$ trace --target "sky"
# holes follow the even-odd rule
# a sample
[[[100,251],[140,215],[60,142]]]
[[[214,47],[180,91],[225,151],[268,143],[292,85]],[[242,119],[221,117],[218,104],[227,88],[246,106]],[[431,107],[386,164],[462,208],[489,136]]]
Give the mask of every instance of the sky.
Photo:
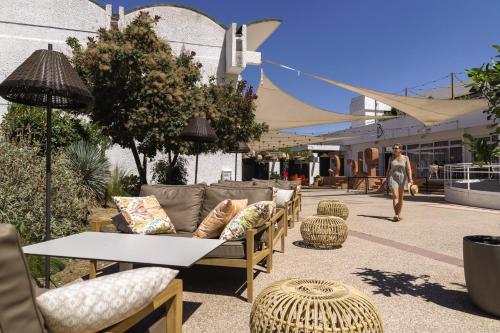
[[[226,25],[232,23],[243,24],[266,18],[282,19],[283,23],[259,49],[264,59],[275,61],[298,69],[352,84],[381,91],[402,94],[405,87],[410,88],[442,78],[454,71],[460,80],[466,78],[465,70],[488,62],[495,54],[492,44],[500,44],[500,0],[494,0],[314,0],[305,1],[293,0],[264,0],[242,1],[218,0],[186,0],[174,2],[198,9]],[[332,111],[348,113],[350,100],[355,94],[306,76],[268,64],[263,64],[264,70],[274,83],[290,94],[310,104]],[[158,0],[101,0],[102,3],[111,3],[115,10],[121,5],[128,9],[158,2]],[[300,133],[319,134],[349,126],[344,124],[319,126],[295,131]],[[249,66],[241,75],[254,86],[258,85],[259,67]],[[449,84],[449,77],[436,82],[412,89],[411,93]]]

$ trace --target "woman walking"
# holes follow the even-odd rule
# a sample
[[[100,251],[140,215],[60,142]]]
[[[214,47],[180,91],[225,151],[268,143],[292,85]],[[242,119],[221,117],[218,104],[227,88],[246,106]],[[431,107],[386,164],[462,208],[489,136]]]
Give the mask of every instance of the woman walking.
[[[396,222],[401,220],[401,214],[403,203],[404,190],[409,188],[413,183],[411,165],[408,157],[402,154],[402,144],[395,144],[393,147],[393,154],[389,162],[389,166],[387,172],[387,182],[393,198],[393,207],[395,214],[393,220]]]

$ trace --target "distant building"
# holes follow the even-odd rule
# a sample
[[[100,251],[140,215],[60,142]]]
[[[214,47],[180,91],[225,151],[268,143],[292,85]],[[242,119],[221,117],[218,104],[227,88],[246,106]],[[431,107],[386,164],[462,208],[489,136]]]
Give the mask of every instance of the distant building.
[[[368,116],[383,116],[385,111],[391,111],[391,107],[385,104],[368,97],[364,96],[358,96],[351,99],[349,113],[353,115]],[[372,124],[377,121],[374,119],[367,119],[369,120],[358,121],[352,122],[352,127],[358,127]]]
[[[156,29],[158,35],[168,41],[174,53],[178,54],[182,51],[192,51],[196,53],[195,60],[202,64],[201,72],[205,82],[213,75],[219,84],[239,80],[239,74],[249,65],[259,65],[261,61],[261,53],[256,51],[280,24],[280,20],[263,20],[242,25],[233,24],[225,26],[206,14],[195,9],[173,4],[154,4],[128,10],[120,6],[115,13],[111,5],[104,5],[91,0],[1,0],[0,6],[0,82],[35,50],[47,48],[48,43],[53,44],[54,50],[69,54],[70,50],[66,43],[67,37],[76,37],[84,44],[88,37],[96,36],[97,29],[114,27],[122,29],[142,10],[161,17]],[[200,155],[199,181],[214,182],[220,179],[222,172],[234,174],[234,156],[229,154]],[[131,152],[115,147],[108,152],[111,162],[133,172],[137,172]],[[0,98],[0,117],[6,112],[7,102]],[[189,172],[189,181],[192,182],[194,165],[190,159]],[[238,175],[242,174],[240,169]]]
[[[374,147],[378,148],[380,155],[378,169],[378,175],[384,175],[387,169],[388,161],[392,151],[392,146],[396,143],[404,144],[404,152],[417,164],[417,175],[423,177],[428,176],[429,166],[436,161],[440,165],[452,163],[472,162],[472,155],[463,145],[463,134],[468,133],[474,136],[487,138],[489,142],[498,142],[498,135],[493,135],[488,127],[491,123],[483,112],[476,112],[453,120],[430,126],[426,126],[414,118],[406,115],[397,118],[359,126],[353,124],[352,128],[332,133],[338,136],[347,136],[352,138],[344,140],[340,143],[344,165],[345,175],[350,175],[350,170],[347,164],[349,159],[357,160],[358,152],[362,152],[367,148]],[[417,97],[428,98],[445,99],[451,97],[451,87],[447,86],[419,93]],[[454,98],[459,98],[470,93],[463,82],[456,82],[454,86]],[[351,109],[361,109],[362,113],[363,101],[367,105],[365,96],[358,96],[351,99]],[[373,107],[373,99],[370,105]]]

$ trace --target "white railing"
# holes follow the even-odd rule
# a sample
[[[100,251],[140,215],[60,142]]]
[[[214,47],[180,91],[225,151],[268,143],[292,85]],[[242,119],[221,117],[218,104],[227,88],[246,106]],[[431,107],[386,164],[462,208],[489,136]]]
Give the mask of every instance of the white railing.
[[[500,163],[490,164],[485,164],[482,166],[470,163],[459,163],[457,164],[448,164],[444,166],[444,186],[450,188],[455,188],[469,191],[473,190],[493,192],[500,192]]]

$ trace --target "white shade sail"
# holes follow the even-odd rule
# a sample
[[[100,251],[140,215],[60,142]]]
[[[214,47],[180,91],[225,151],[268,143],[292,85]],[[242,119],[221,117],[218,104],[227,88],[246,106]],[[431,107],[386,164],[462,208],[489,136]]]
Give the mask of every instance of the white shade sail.
[[[385,117],[365,116],[352,115],[334,112],[329,111],[315,107],[289,95],[278,87],[262,72],[260,85],[257,92],[256,109],[256,122],[265,122],[271,130],[311,126],[327,124],[342,123],[376,118],[380,119]]]
[[[345,136],[340,137],[338,136],[311,136],[295,134],[277,131],[272,131],[264,134],[259,141],[255,141],[250,143],[249,145],[252,150],[259,151],[271,150],[275,149],[299,146],[302,145],[308,145],[324,143],[333,144],[333,142],[352,138],[351,137]]]
[[[261,45],[281,24],[281,20],[271,19],[262,20],[250,23],[247,24],[247,51],[256,51]]]
[[[369,89],[354,86],[330,79],[315,75],[310,74],[306,74],[323,81],[351,91],[371,98],[386,104],[403,112],[415,118],[428,126],[457,118],[464,115],[475,112],[482,111],[489,107],[486,99],[455,100],[433,99],[402,96],[388,93],[384,93]]]

